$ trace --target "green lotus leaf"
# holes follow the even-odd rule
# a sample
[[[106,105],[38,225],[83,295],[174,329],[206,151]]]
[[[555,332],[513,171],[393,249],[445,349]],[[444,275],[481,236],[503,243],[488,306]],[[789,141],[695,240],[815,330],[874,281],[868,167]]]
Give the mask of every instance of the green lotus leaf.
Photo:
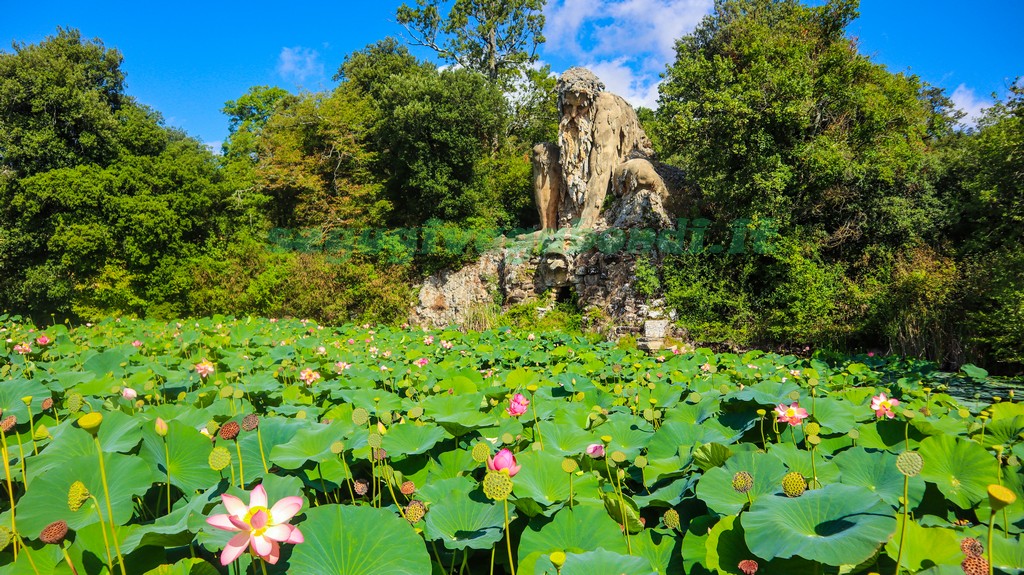
[[[639,506],[627,495],[623,494],[621,499],[615,493],[602,491],[602,500],[606,510],[611,518],[618,524],[628,526],[629,532],[632,534],[638,533],[643,530],[644,526],[640,519]]]
[[[777,558],[767,562],[757,557],[749,550],[745,541],[745,533],[737,516],[725,516],[708,533],[705,543],[706,551],[705,565],[710,571],[725,575],[744,575],[739,569],[740,560],[757,560],[764,572],[781,573],[806,573],[813,572],[814,564],[804,559],[797,557],[785,559]]]
[[[980,445],[974,442],[947,436],[932,436],[923,440],[918,451],[925,462],[920,476],[926,481],[934,483],[947,499],[962,508],[968,509],[987,498],[987,485],[999,483],[995,470],[996,460]]]
[[[869,452],[862,447],[856,447],[837,454],[832,461],[839,469],[839,480],[842,484],[861,486],[873,491],[884,501],[895,508],[899,507],[899,500],[903,494],[904,476],[896,467],[897,456],[888,452]],[[925,482],[919,475],[909,478],[908,490],[911,508],[915,507],[923,500],[925,492]]]
[[[545,554],[557,551],[580,553],[600,549],[626,554],[627,550],[624,537],[618,525],[608,515],[602,505],[580,503],[571,508],[564,507],[550,519],[538,516],[533,518],[522,533],[518,550],[519,562],[534,552]]]
[[[754,554],[765,559],[798,557],[834,566],[859,564],[872,556],[897,528],[892,508],[867,488],[840,484],[830,484],[821,489],[808,491],[799,497],[793,498],[778,495],[759,498],[741,518],[747,545]]]
[[[323,505],[306,511],[306,519],[299,525],[305,537],[305,542],[295,546],[290,559],[288,573],[292,575],[377,575],[383,573],[398,575],[421,575],[431,572],[430,560],[422,540],[408,523],[393,513],[381,509],[336,505]]]
[[[681,548],[685,573],[696,575],[704,575],[714,573],[707,568],[707,552],[706,543],[709,537],[709,533],[718,520],[717,516],[706,515],[693,518],[684,533]]]
[[[390,457],[396,458],[423,453],[429,450],[446,436],[445,430],[434,424],[418,425],[407,423],[396,425],[389,428],[387,434],[383,436],[383,447]]]
[[[162,565],[155,569],[146,572],[144,575],[216,575],[219,573],[216,567],[202,559],[187,558],[170,565]]]
[[[625,453],[628,459],[632,459],[639,455],[641,450],[646,447],[653,435],[653,428],[644,420],[622,413],[614,413],[609,416],[608,421],[595,429],[595,433],[602,436],[609,435],[612,439],[606,446],[606,452],[610,453],[617,450]]]
[[[440,540],[447,549],[489,549],[504,536],[504,507],[489,501],[483,501],[455,491],[442,498],[430,506],[425,519],[425,535],[430,540]],[[514,519],[514,514],[510,513],[510,521]]]
[[[697,448],[693,453],[693,457],[694,463],[704,471],[723,465],[733,454],[732,450],[725,446],[718,443],[706,443]]]
[[[613,573],[617,575],[658,575],[645,557],[631,556],[600,549],[583,553],[566,552],[566,562],[558,573],[562,575],[594,575],[598,573]],[[542,561],[538,561],[533,573],[555,572],[550,560],[546,558]]]
[[[545,424],[542,428],[543,440],[545,451],[558,455],[573,456],[584,452],[587,446],[598,441],[594,436],[583,429],[575,425],[567,418],[563,418],[564,412],[560,410],[552,424]]]
[[[342,437],[340,427],[310,423],[308,427],[301,428],[287,443],[275,446],[267,454],[269,460],[286,469],[296,469],[304,467],[308,463],[320,463],[338,457],[331,450],[331,445]],[[257,459],[250,464],[254,470],[261,460]]]
[[[142,434],[143,440],[140,456],[155,469],[157,474],[165,474],[170,468],[170,482],[188,496],[200,490],[204,490],[216,484],[220,479],[220,475],[209,466],[208,459],[213,446],[208,438],[193,428],[173,420],[168,422],[168,435],[163,438],[157,435],[151,424],[146,426]],[[169,463],[166,455],[170,457]]]
[[[812,468],[817,477],[818,481],[821,485],[838,481],[839,475],[839,469],[829,460],[822,456],[823,449],[816,450],[813,468],[811,462],[811,451],[799,449],[791,443],[774,444],[771,449],[770,454],[783,462],[790,471],[796,471],[808,479],[812,477]]]
[[[1024,432],[1024,415],[1020,415],[1013,417],[1006,417],[996,420],[994,419],[985,426],[983,437],[980,430],[971,437],[976,441],[979,441],[983,446],[988,447],[999,445],[1010,445],[1019,439]]]
[[[527,451],[516,455],[521,469],[514,479],[516,497],[531,499],[543,508],[568,501],[570,492],[569,484],[570,480],[569,475],[560,467],[564,458],[545,451]],[[597,485],[597,478],[590,473],[573,479],[575,496],[579,502],[581,495],[592,494]]]
[[[107,514],[98,456],[94,453],[68,459],[64,465],[50,470],[40,475],[30,483],[30,488],[17,503],[17,525],[19,530],[25,533],[37,533],[50,523],[62,519],[66,520],[70,528],[74,530],[99,520],[92,500],[88,500],[76,513],[69,510],[68,503],[68,492],[72,482],[82,481],[99,502],[104,518]],[[115,523],[124,525],[134,514],[134,497],[144,495],[155,481],[159,481],[154,468],[140,457],[104,452],[104,464]]]
[[[723,466],[710,469],[702,476],[697,485],[697,496],[707,504],[708,508],[717,513],[728,515],[736,514],[748,503],[747,494],[754,503],[760,498],[780,491],[782,478],[787,472],[785,465],[777,458],[769,454],[749,452],[741,452],[728,459]],[[735,473],[746,470],[753,478],[753,488],[746,494],[737,492],[732,485]]]
[[[826,397],[818,397],[814,403],[814,420],[820,423],[823,429],[838,433],[846,433],[859,426],[860,422],[874,417],[874,413],[867,408],[848,401]]]
[[[963,557],[960,547],[960,535],[952,529],[922,527],[911,519],[906,525],[906,538],[903,546],[902,569],[906,569],[913,573],[938,565],[951,565],[959,567]],[[899,547],[903,517],[900,515],[894,537],[885,545],[885,551],[894,562],[899,554]]]
[[[646,529],[631,538],[631,543],[634,555],[646,558],[657,574],[683,573],[683,561],[680,553],[681,545],[681,539],[677,533],[664,529]]]

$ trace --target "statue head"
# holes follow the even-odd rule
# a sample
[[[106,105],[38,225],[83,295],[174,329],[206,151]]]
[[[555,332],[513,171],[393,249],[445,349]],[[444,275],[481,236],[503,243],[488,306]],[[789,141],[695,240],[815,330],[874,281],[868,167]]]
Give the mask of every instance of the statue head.
[[[605,86],[594,73],[584,67],[574,67],[565,71],[559,78],[556,84],[556,90],[558,94],[558,102],[559,108],[563,115],[579,107],[589,105],[600,92],[604,91]]]

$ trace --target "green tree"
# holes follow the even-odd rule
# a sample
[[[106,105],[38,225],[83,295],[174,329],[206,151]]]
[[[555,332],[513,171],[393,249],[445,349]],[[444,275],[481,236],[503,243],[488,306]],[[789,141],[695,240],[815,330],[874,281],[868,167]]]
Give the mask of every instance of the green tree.
[[[229,117],[229,136],[223,147],[223,154],[228,160],[245,159],[255,164],[258,141],[263,129],[278,106],[294,98],[290,93],[280,87],[254,86],[236,100],[227,101],[221,111]]]
[[[504,85],[527,66],[537,61],[537,49],[545,40],[542,33],[545,21],[542,12],[546,0],[513,0],[498,2],[487,0],[455,0],[449,3],[438,0],[417,0],[415,9],[403,3],[396,12],[397,21],[411,34],[414,45],[424,46],[434,51],[444,60],[484,74],[492,81]]]
[[[409,52],[408,48],[390,36],[384,39],[346,56],[334,79],[353,86],[369,98],[370,102],[376,104],[393,77],[397,76],[433,73],[437,68],[433,65],[419,60]]]

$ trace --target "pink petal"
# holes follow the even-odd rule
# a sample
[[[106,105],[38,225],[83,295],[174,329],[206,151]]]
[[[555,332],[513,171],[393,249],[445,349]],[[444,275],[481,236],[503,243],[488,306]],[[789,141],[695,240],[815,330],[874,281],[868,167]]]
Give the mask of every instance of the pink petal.
[[[248,507],[238,498],[228,494],[221,495],[223,504],[228,512],[232,515],[242,518],[248,513]]]
[[[250,523],[255,531],[266,527],[269,520],[268,512],[262,509],[261,509],[254,513],[250,519]]]
[[[303,498],[296,496],[290,496],[280,500],[271,508],[271,514],[276,524],[284,523],[291,519],[302,507],[304,503]]]
[[[264,559],[269,563],[273,565],[277,563],[279,559],[280,555],[280,545],[275,541],[271,542],[272,547],[271,551]]]
[[[514,477],[519,471],[522,467],[519,465],[511,465],[511,466],[507,468],[509,473],[509,477]]]
[[[290,525],[284,524],[278,524],[265,529],[263,536],[270,540],[281,542],[287,541],[287,540],[291,534],[292,528]]]
[[[219,514],[208,517],[206,520],[208,524],[216,528],[228,531],[236,531],[240,530],[229,519],[233,517],[226,514]]]
[[[273,548],[271,541],[262,535],[257,536],[253,536],[251,540],[253,551],[258,555],[262,557],[269,555]]]
[[[241,555],[248,545],[250,536],[248,532],[235,535],[226,545],[221,555],[221,565],[225,566],[231,563]]]
[[[244,520],[234,516],[229,515],[228,518],[231,523],[237,528],[235,529],[247,532],[251,531],[251,526],[244,521]]]
[[[250,494],[250,508],[259,506],[260,507],[267,507],[268,500],[266,492],[262,485],[257,485]]]
[[[304,543],[304,537],[298,527],[291,526],[291,534],[285,542],[293,544]]]

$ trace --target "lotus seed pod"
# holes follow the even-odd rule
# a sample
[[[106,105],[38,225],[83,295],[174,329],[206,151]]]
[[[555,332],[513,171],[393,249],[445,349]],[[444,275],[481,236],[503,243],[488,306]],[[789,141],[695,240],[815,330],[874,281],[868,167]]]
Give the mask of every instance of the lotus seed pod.
[[[820,444],[821,440],[820,436],[816,435],[808,435],[806,438],[806,442],[811,445],[815,446]]]
[[[391,425],[393,421],[393,414],[389,411],[385,411],[379,415],[380,422],[385,425]]]
[[[68,498],[68,507],[73,512],[77,512],[90,497],[90,493],[84,483],[80,481],[76,481],[69,487]]]
[[[71,392],[66,397],[65,406],[70,413],[76,413],[82,409],[84,402],[84,396],[77,392]]]
[[[566,554],[562,551],[556,551],[549,554],[549,559],[554,566],[559,570],[565,563],[567,559]]]
[[[367,441],[368,445],[372,448],[377,449],[381,447],[382,443],[382,435],[376,432],[368,434]]]
[[[230,465],[232,460],[231,453],[224,446],[217,446],[212,450],[208,458],[209,466],[215,471],[219,472],[226,468]]]
[[[515,442],[515,437],[510,433],[505,432],[501,437],[501,440],[503,444],[511,444]]]
[[[919,453],[912,451],[905,451],[898,456],[896,462],[896,466],[899,471],[906,476],[913,477],[919,474],[923,467],[923,458]]]
[[[425,515],[426,509],[424,503],[418,500],[412,500],[405,509],[405,514],[406,518],[410,523],[414,524],[422,520]]]
[[[379,448],[371,448],[371,454],[375,461],[380,461],[384,460],[387,456],[386,450]]]
[[[580,391],[575,394],[575,401],[582,401],[586,398],[584,392]]]
[[[60,545],[64,540],[68,532],[68,526],[65,520],[58,520],[46,526],[42,531],[39,536],[40,541],[47,544]]]
[[[796,472],[789,472],[783,477],[782,484],[784,493],[789,497],[799,497],[806,491],[807,485],[806,481],[800,473]]]
[[[562,470],[567,473],[573,473],[579,469],[577,461],[571,458],[566,458],[562,460],[561,465]]]
[[[958,414],[961,418],[965,419],[971,416],[970,411],[964,408],[962,408],[958,410]]]
[[[848,432],[848,437],[854,440],[858,439],[859,437],[859,430],[855,429],[853,429]]]
[[[974,556],[982,556],[984,552],[984,549],[981,543],[976,539],[972,537],[967,537],[962,540],[960,546],[961,549],[964,554],[969,557]]]
[[[37,426],[32,436],[34,441],[42,441],[50,437],[48,429],[45,425],[39,424],[41,425]]]
[[[360,426],[364,425],[368,422],[369,418],[369,414],[367,410],[361,407],[353,409],[352,416],[352,421],[355,425]]]
[[[353,484],[355,493],[361,496],[365,496],[369,489],[369,481],[362,479],[356,479]]]
[[[811,422],[806,425],[804,429],[806,435],[819,435],[821,430],[820,425],[815,422]]]
[[[758,416],[763,417],[767,414],[765,413],[767,413],[765,409],[758,409],[756,412]]]
[[[610,454],[610,458],[615,464],[620,464],[626,461],[627,457],[625,453],[621,451],[616,450]]]
[[[993,511],[998,511],[1012,504],[1016,501],[1017,497],[1015,493],[1006,487],[1001,485],[993,484],[988,486],[988,493],[990,505]]]
[[[967,556],[960,565],[965,575],[989,575],[989,563],[983,556]]]
[[[642,413],[643,418],[648,421],[653,421],[655,417],[654,416],[654,410],[650,408],[645,408]]]
[[[414,494],[416,490],[416,484],[412,481],[405,481],[401,484],[400,489],[401,493],[407,496]]]
[[[220,425],[216,420],[211,420],[206,423],[205,427],[208,433],[212,435],[216,435],[220,429]]]
[[[638,456],[634,461],[634,465],[638,468],[643,469],[648,465],[648,459],[644,456]]]
[[[103,419],[103,415],[98,412],[91,412],[84,415],[77,420],[78,425],[95,436],[97,433]]]
[[[602,435],[600,438],[602,442],[606,444],[610,443],[612,440],[612,436],[610,435]]]
[[[219,435],[222,439],[232,441],[230,440],[235,440],[240,432],[240,425],[234,421],[228,421],[219,429]]]
[[[749,559],[745,559],[740,561],[738,565],[739,570],[746,575],[755,575],[759,567],[758,563],[754,560]]]
[[[734,490],[740,493],[747,493],[753,488],[753,479],[750,473],[746,471],[739,471],[733,476],[732,485]]]
[[[800,392],[795,390],[788,394],[789,398],[794,401],[798,401],[800,398]]]
[[[680,518],[678,512],[674,509],[668,509],[665,513],[663,517],[663,521],[666,527],[670,529],[678,529],[680,526]]]
[[[25,407],[30,407],[33,400],[33,396],[24,396],[21,398],[22,402],[27,406]]]
[[[12,539],[12,533],[8,528],[4,526],[0,526],[0,551],[3,551],[10,543]]]
[[[244,417],[241,422],[241,427],[244,431],[249,432],[253,431],[257,429],[259,425],[259,416],[254,413],[253,414],[249,414]]]
[[[483,490],[486,496],[491,499],[497,501],[504,501],[510,496],[513,490],[513,483],[510,477],[506,473],[496,472],[487,472],[483,482]]]
[[[49,411],[53,406],[53,399],[48,397],[48,398],[44,399],[41,406],[43,411]]]
[[[482,463],[486,461],[491,454],[491,450],[487,444],[483,442],[477,442],[473,447],[471,451],[472,459],[478,463]]]

